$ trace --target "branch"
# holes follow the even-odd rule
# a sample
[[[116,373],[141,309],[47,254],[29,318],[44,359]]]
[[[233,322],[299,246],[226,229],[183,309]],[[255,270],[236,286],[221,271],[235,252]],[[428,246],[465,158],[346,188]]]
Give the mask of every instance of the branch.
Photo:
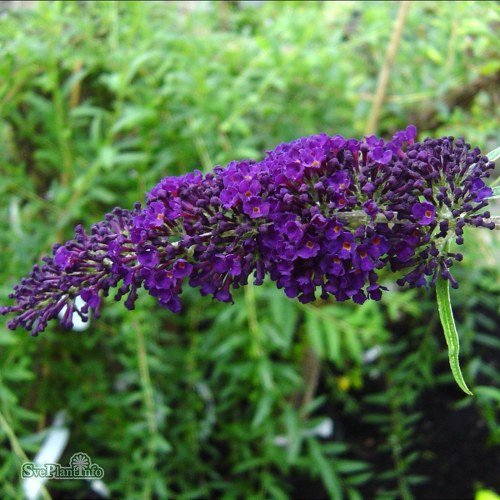
[[[384,64],[380,71],[377,87],[370,115],[367,126],[366,135],[371,135],[375,133],[378,120],[389,82],[390,73],[401,37],[403,29],[410,5],[411,1],[402,1],[399,10],[397,18],[395,22],[392,36],[387,51]]]

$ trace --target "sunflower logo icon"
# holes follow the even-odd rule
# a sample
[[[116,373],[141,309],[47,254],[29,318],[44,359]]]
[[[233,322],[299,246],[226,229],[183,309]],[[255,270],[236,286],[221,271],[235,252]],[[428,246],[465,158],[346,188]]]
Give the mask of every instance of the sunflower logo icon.
[[[84,476],[83,472],[90,467],[91,461],[88,455],[84,453],[80,452],[81,453],[75,453],[71,458],[69,463],[70,467],[74,470],[77,476]]]

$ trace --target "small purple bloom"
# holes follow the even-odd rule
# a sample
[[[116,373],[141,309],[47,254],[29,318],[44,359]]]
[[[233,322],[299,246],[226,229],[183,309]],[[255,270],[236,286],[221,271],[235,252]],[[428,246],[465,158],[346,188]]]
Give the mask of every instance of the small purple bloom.
[[[392,157],[392,151],[388,150],[384,150],[384,148],[382,147],[376,147],[371,151],[370,155],[373,160],[378,163],[385,165],[389,163],[391,161]]]
[[[175,278],[183,278],[190,275],[191,272],[193,268],[192,264],[191,264],[184,259],[178,259],[174,264],[173,269],[172,271]]]
[[[136,221],[134,220],[135,227],[130,228],[130,238],[132,243],[136,244],[140,244],[145,242],[147,238],[147,232],[143,226],[138,226]]]
[[[231,302],[233,301],[232,296],[229,290],[230,280],[226,280],[226,281],[222,287],[214,293],[214,298],[222,302]]]
[[[329,257],[330,263],[329,261],[328,272],[331,274],[335,276],[341,276],[346,273],[345,272],[344,261],[342,260],[337,256],[332,256],[334,257]]]
[[[165,211],[165,207],[164,203],[160,202],[153,202],[149,204],[146,214],[145,221],[148,225],[148,227],[158,227],[164,225]]]
[[[318,242],[314,239],[306,236],[303,241],[299,247],[297,251],[297,255],[302,258],[306,259],[314,257],[319,253],[320,249]]]
[[[345,197],[341,195],[337,195],[334,199],[334,203],[337,209],[338,207],[339,211],[340,209],[344,209],[347,205],[347,201]]]
[[[264,217],[268,215],[270,207],[270,205],[268,202],[264,202],[260,197],[253,196],[247,201],[243,204],[243,208],[244,212],[252,218]]]
[[[180,203],[178,199],[172,198],[168,200],[168,203],[165,209],[164,217],[171,221],[173,221],[180,217],[182,212]],[[157,220],[161,220],[161,216],[158,212],[156,215]]]
[[[378,207],[376,203],[372,200],[369,200],[364,203],[362,207],[364,212],[368,215],[373,217],[373,216],[377,215],[378,211]]]
[[[301,158],[302,162],[307,168],[318,169],[320,168],[322,163],[325,157],[323,149],[318,147],[313,149],[303,149],[301,152]]]
[[[296,159],[286,164],[284,171],[286,177],[292,180],[298,180],[302,178],[304,171],[304,167],[300,160]]]
[[[357,267],[363,271],[369,271],[375,268],[375,264],[370,255],[365,245],[358,247],[356,252],[353,255],[353,264]]]
[[[400,241],[394,247],[397,258],[402,262],[406,262],[407,261],[414,255],[414,251],[413,247],[404,241]]]
[[[478,178],[474,178],[472,182],[470,189],[471,194],[474,201],[480,201],[493,195],[493,191],[491,188],[486,186],[484,182]]]
[[[167,300],[160,300],[160,304],[168,308],[171,312],[175,313],[179,313],[180,312],[182,308],[180,300],[178,296],[177,295],[173,295]]]
[[[328,178],[328,185],[332,186],[338,191],[344,191],[348,188],[350,184],[349,175],[345,170],[335,172],[331,177]]]
[[[311,217],[310,224],[310,228],[312,228],[316,235],[316,232],[321,232],[323,228],[327,225],[328,221],[321,213],[316,213]],[[311,214],[314,213],[315,209],[314,207],[311,211]]]
[[[157,249],[153,245],[148,245],[137,252],[137,259],[141,265],[147,268],[152,268],[158,265],[159,261]]]
[[[356,248],[356,244],[352,233],[344,231],[337,239],[330,243],[327,247],[330,252],[342,259],[349,259]]]
[[[376,190],[376,186],[373,183],[369,182],[362,187],[361,192],[366,194],[370,196],[374,196],[373,195]],[[368,200],[368,202],[375,202],[372,200]]]
[[[121,257],[122,247],[120,243],[115,239],[109,243],[108,249],[108,253],[109,257],[113,259],[115,261],[119,261],[120,257]]]
[[[381,299],[382,295],[382,287],[378,284],[374,283],[376,284],[369,285],[366,290],[370,299],[378,301]]]
[[[242,273],[242,269],[240,259],[236,254],[228,254],[224,255],[219,253],[217,262],[213,268],[218,272],[223,273],[227,272],[230,276],[238,276]]]
[[[287,237],[292,243],[296,243],[300,241],[304,233],[303,225],[296,221],[290,221],[285,224],[284,229],[284,233]]]
[[[83,289],[80,295],[83,300],[84,300],[89,307],[93,309],[98,310],[101,300],[97,290],[88,288],[84,288],[86,289]]]
[[[436,210],[435,206],[427,202],[417,203],[413,205],[412,210],[412,214],[416,222],[423,225],[429,225],[434,221],[435,217]]]
[[[153,199],[164,196],[168,194],[173,196],[177,196],[178,189],[182,181],[182,178],[171,176],[167,176],[162,179],[157,186],[147,194],[147,199]]]
[[[340,223],[335,221],[330,221],[325,230],[325,235],[327,239],[327,240],[331,241],[335,240],[340,237],[343,233],[344,226]]]
[[[333,150],[339,150],[345,147],[346,143],[346,139],[341,135],[336,135],[332,137],[331,144]]]
[[[259,182],[255,180],[250,181],[245,179],[240,183],[238,187],[239,196],[244,202],[255,196],[259,194],[261,190],[261,186]]]
[[[172,271],[163,269],[155,272],[153,278],[154,284],[156,288],[161,289],[171,289],[175,284],[175,280]]]
[[[411,124],[407,126],[406,131],[406,141],[411,145],[413,144],[417,134],[417,128],[412,124]]]
[[[390,245],[385,237],[376,235],[371,238],[370,242],[367,247],[368,252],[372,258],[377,259],[384,254],[390,249]]]
[[[380,139],[373,135],[365,137],[366,143],[369,147],[373,148],[382,147],[384,144],[384,140]]]
[[[237,203],[239,199],[239,191],[233,186],[228,187],[228,188],[221,190],[220,195],[220,199],[224,208],[229,209],[234,207]]]
[[[59,247],[55,255],[54,262],[60,269],[65,270],[69,268],[75,263],[76,255],[68,250],[67,248],[63,247]]]

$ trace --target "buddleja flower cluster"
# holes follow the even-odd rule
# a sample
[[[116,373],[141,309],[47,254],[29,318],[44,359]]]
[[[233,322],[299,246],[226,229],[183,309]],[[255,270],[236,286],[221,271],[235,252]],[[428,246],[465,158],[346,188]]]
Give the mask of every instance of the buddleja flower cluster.
[[[125,297],[125,306],[133,310],[139,288],[144,288],[163,306],[177,313],[181,308],[179,296],[184,286],[197,287],[202,293],[224,302],[232,301],[231,291],[247,284],[250,279],[258,286],[268,277],[291,298],[297,297],[303,303],[332,296],[338,301],[352,300],[360,305],[367,299],[379,300],[384,289],[379,280],[379,271],[385,268],[400,272],[399,284],[413,287],[435,282],[439,274],[458,287],[449,270],[453,263],[462,259],[461,254],[446,252],[445,243],[453,236],[458,244],[463,243],[463,230],[466,225],[493,228],[488,212],[481,212],[492,193],[483,180],[494,166],[477,148],[473,149],[461,139],[450,137],[415,142],[416,129],[411,125],[388,142],[372,136],[361,141],[323,134],[303,138],[278,146],[261,161],[235,161],[204,175],[198,171],[179,177],[166,177],[148,193],[145,205],[136,204],[133,211],[117,208],[87,233],[83,227],[77,227],[73,240],[53,246],[53,255],[44,258],[13,291],[15,305],[0,308],[0,314],[17,313],[8,325],[12,330],[21,325],[35,335],[44,330],[48,321],[59,315],[64,326],[71,327],[75,312],[86,322],[91,309],[98,316],[102,298],[115,288],[115,300]],[[77,297],[86,305],[77,308]]]

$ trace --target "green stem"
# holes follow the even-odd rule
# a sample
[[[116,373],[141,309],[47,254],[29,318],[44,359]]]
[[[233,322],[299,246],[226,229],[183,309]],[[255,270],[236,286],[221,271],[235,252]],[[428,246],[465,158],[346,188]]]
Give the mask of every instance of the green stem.
[[[383,65],[380,71],[375,95],[367,127],[366,135],[370,135],[375,134],[380,114],[389,83],[391,70],[401,38],[411,1],[401,1],[399,10],[392,32],[392,36],[389,43]]]
[[[155,414],[155,407],[148,361],[144,334],[139,325],[136,325],[137,350],[139,370],[140,379],[143,391],[143,395],[148,429],[150,435],[148,441],[148,446],[151,471],[156,468],[156,437],[158,433],[158,429]],[[144,489],[144,494],[143,498],[152,498],[152,474],[148,474],[148,481],[145,482]]]
[[[255,294],[254,286],[252,283],[248,283],[248,284],[245,288],[245,296],[248,314],[248,321],[249,329],[252,341],[251,348],[251,356],[254,358],[259,358],[262,354],[262,349],[260,343],[259,325],[257,317],[257,312]]]
[[[389,437],[389,442],[391,449],[392,456],[396,471],[397,477],[398,488],[403,500],[412,500],[413,498],[405,473],[405,468],[403,458],[401,441],[399,436],[404,432],[402,426],[399,413],[399,407],[391,389],[389,389],[390,407],[391,414],[390,416],[391,434]]]
[[[24,451],[20,444],[14,431],[0,410],[0,426],[6,435],[10,443],[12,449],[17,457],[19,461],[24,463],[30,461]],[[51,497],[48,491],[43,484],[41,486],[41,491],[42,497],[46,500],[51,500]]]
[[[72,179],[74,174],[72,154],[70,141],[71,137],[71,127],[66,125],[66,114],[63,96],[61,89],[59,70],[56,59],[54,57],[52,70],[54,79],[53,102],[54,107],[57,138],[62,160],[61,185],[66,187]]]

